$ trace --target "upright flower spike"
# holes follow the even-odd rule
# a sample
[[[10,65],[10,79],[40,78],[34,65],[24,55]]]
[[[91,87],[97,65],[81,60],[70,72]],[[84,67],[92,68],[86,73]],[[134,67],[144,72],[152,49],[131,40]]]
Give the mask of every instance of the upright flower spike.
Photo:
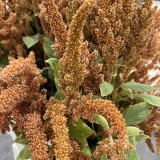
[[[142,6],[139,5],[137,0],[136,4],[137,3],[136,5],[135,2],[131,2],[137,7],[134,10],[134,15],[131,22],[130,23],[130,33],[128,37],[125,42],[126,46],[125,50],[121,50],[123,51],[121,52],[124,59],[123,60],[124,69],[123,71],[123,66],[121,72],[124,73],[124,79],[126,79],[130,70],[136,66],[140,61],[142,59],[146,59],[146,55],[147,55],[146,49],[147,43],[149,39],[149,35],[153,26],[153,17],[156,9],[152,8],[152,0],[143,0]],[[125,2],[128,3],[128,1]]]
[[[148,34],[148,39],[146,48],[144,49],[142,55],[143,53],[143,62],[141,59],[140,63],[137,64],[137,66],[135,66],[136,70],[137,71],[130,75],[129,79],[134,79],[134,81],[145,84],[157,84],[159,83],[159,79],[156,73],[151,79],[150,75],[148,75],[149,70],[160,70],[160,67],[157,66],[157,62],[159,61],[160,57],[159,49],[160,43],[159,38],[160,40],[160,10],[158,9],[157,9],[154,16],[153,23],[154,24],[152,29],[149,35]],[[148,61],[148,60],[150,60],[149,64]],[[154,86],[157,87],[159,86]],[[143,74],[143,78],[142,76]]]
[[[39,114],[35,112],[36,113],[31,113],[26,115],[25,118],[24,127],[24,131],[25,135],[29,142],[29,147],[31,151],[32,155],[32,160],[49,160],[49,158],[47,152],[47,143],[43,128],[42,127],[42,123],[41,118]]]
[[[83,40],[83,35],[82,37],[83,32],[83,28],[88,14],[92,8],[96,0],[87,0],[89,1],[85,1],[82,6],[78,9],[69,27],[68,35],[67,37],[66,50],[64,54],[64,55],[60,61],[60,81],[61,87],[64,92],[65,95],[68,100],[77,98],[79,90],[79,88],[84,78],[84,69],[81,63],[81,47]]]
[[[122,16],[118,17],[117,14],[117,12],[119,16],[121,14],[122,2],[122,1],[99,0],[97,1],[96,10],[97,14],[95,20],[96,28],[93,30],[95,30],[96,38],[98,43],[99,49],[99,54],[100,52],[102,56],[105,63],[104,62],[103,69],[104,77],[107,82],[111,81],[113,72],[113,68],[117,60],[120,53],[120,49],[122,48],[124,41],[121,34],[120,34],[122,31],[122,22],[120,18]]]
[[[50,157],[53,158],[53,155],[54,154],[56,158],[56,160],[68,160],[70,159],[70,155],[72,151],[72,147],[71,147],[69,139],[68,129],[66,126],[67,120],[65,116],[64,115],[66,111],[66,107],[62,102],[58,102],[51,98],[48,104],[47,108],[48,108],[44,117],[46,118],[44,119],[49,119],[49,123],[53,131],[53,139],[51,139],[52,144],[50,150],[55,152],[53,153],[49,152],[51,153]]]
[[[61,57],[62,57],[65,49],[65,46],[67,38],[67,33],[66,26],[64,22],[61,14],[58,10],[58,8],[54,1],[55,0],[44,0],[44,2],[43,2],[46,8],[47,17],[49,22],[49,24],[53,33],[55,36],[55,40],[56,44],[52,47],[58,52],[56,52],[56,56]]]

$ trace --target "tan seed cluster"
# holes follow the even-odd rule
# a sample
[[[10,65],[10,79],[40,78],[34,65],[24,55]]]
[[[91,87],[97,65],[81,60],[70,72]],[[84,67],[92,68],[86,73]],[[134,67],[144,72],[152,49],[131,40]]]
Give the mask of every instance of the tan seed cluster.
[[[24,131],[25,135],[29,142],[29,147],[31,151],[32,155],[32,160],[49,160],[49,158],[47,152],[47,144],[46,137],[44,133],[44,131],[42,127],[42,122],[39,114],[35,113],[30,113],[25,116],[24,129]]]
[[[67,120],[65,116],[64,116],[66,111],[66,107],[63,103],[59,102],[57,102],[53,99],[50,99],[50,100],[47,105],[47,110],[45,115],[45,119],[49,119],[49,123],[53,131],[52,143],[53,143],[50,149],[53,150],[56,158],[56,160],[68,160],[70,159],[69,156],[72,151],[72,148],[69,141],[68,129],[66,125],[67,125]],[[52,157],[53,159],[53,155],[49,155]]]
[[[87,16],[92,8],[96,0],[88,0],[90,1],[85,1],[81,7],[78,10],[73,18],[73,19],[69,27],[68,35],[67,38],[66,49],[64,55],[61,59],[59,65],[60,63],[60,80],[59,80],[62,90],[63,90],[67,100],[68,102],[71,99],[77,98],[79,90],[79,88],[84,78],[84,69],[81,63],[81,47],[83,40],[83,29]]]

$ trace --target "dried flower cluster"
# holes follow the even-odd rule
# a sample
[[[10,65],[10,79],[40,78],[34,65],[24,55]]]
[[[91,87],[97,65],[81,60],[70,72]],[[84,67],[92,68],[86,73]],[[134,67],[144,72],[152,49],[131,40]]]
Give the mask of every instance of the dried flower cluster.
[[[9,119],[13,119],[15,122],[13,126],[17,131],[23,131],[29,141],[30,148],[33,153],[33,159],[43,159],[47,157],[46,152],[47,150],[46,145],[47,141],[45,140],[45,136],[42,129],[42,122],[41,115],[45,110],[46,99],[45,95],[45,91],[40,91],[40,86],[46,81],[40,76],[40,71],[35,65],[34,55],[35,54],[31,53],[28,58],[24,59],[25,58],[20,58],[11,62],[11,64],[9,65],[0,72],[0,80],[1,86],[0,84],[1,89],[0,96],[0,113],[3,117],[0,117],[1,121],[0,125],[1,130],[3,133],[9,130]],[[42,151],[40,156],[39,153],[40,149]],[[2,120],[6,117],[5,121]],[[37,148],[34,147],[37,146]]]
[[[70,23],[68,34],[66,48],[65,52],[61,60],[60,61],[60,81],[61,87],[65,94],[66,98],[70,100],[71,99],[77,98],[79,90],[79,88],[83,81],[84,77],[84,69],[82,64],[81,63],[81,47],[83,40],[83,27],[85,23],[85,21],[89,12],[93,6],[95,0],[91,0],[89,1],[84,3],[79,9],[76,13],[76,14],[73,18],[71,25]]]
[[[149,75],[149,71],[154,70],[154,71],[159,70],[159,66],[158,64],[160,56],[159,48],[160,44],[159,38],[160,34],[160,24],[159,26],[160,20],[160,11],[157,9],[155,13],[155,16],[153,20],[153,24],[154,24],[152,29],[149,35],[147,36],[149,36],[148,40],[147,45],[144,51],[145,57],[145,58],[138,63],[136,67],[135,65],[135,72],[129,77],[130,79],[133,78],[136,80],[134,81],[140,82],[146,84],[151,84],[155,86],[156,84],[158,87],[159,79],[157,74],[153,75],[155,76]],[[141,76],[142,74],[143,76],[143,77]]]
[[[149,84],[158,88],[160,82],[159,75],[160,67],[159,69],[160,51],[159,53],[160,45],[159,37],[160,35],[160,24],[159,26],[160,20],[160,11],[157,9],[155,13],[155,16],[153,20],[153,27],[149,35],[147,45],[144,51],[146,56],[143,60],[140,61],[136,67],[135,65],[135,72],[128,78],[132,79],[136,80],[134,81],[140,82],[144,84]],[[159,122],[160,112],[159,114],[159,109],[158,107],[154,107],[150,115],[144,122],[140,124],[140,127],[146,134],[151,136],[151,132],[155,132],[156,140],[157,150],[160,154],[160,149],[159,140],[160,136],[159,135],[159,126],[160,126]],[[152,152],[154,152],[154,150],[150,139],[147,139],[147,143]],[[159,96],[159,92],[154,90],[152,94],[155,95]],[[143,78],[142,76],[143,74]]]
[[[58,51],[57,52],[56,55],[61,58],[64,52],[66,41],[67,34],[66,27],[65,23],[63,22],[62,15],[59,13],[57,5],[52,1],[50,0],[46,0],[44,1],[43,2],[44,7],[41,7],[41,21],[43,25],[44,30],[46,33],[51,32],[49,35],[51,37],[55,36],[56,45],[53,46],[54,49]],[[48,26],[47,26],[49,22],[50,29],[49,31],[47,30]],[[45,11],[46,9],[46,13]]]
[[[35,112],[36,113],[30,113],[25,116],[24,126],[24,130],[26,138],[29,140],[29,147],[32,152],[32,159],[35,160],[40,160],[44,159],[45,160],[49,160],[49,158],[47,152],[47,144],[46,137],[44,133],[43,128],[41,128],[42,124],[41,118],[39,114]]]
[[[108,138],[105,138],[102,142],[96,149],[94,155],[97,158],[103,154],[107,154],[109,158],[119,159],[125,157],[124,152],[129,147],[127,137],[125,124],[124,119],[123,119],[121,114],[114,105],[110,101],[99,99],[93,100],[91,96],[92,95],[86,96],[82,97],[81,101],[77,103],[78,105],[77,107],[76,105],[73,111],[73,116],[75,120],[77,120],[81,117],[90,121],[91,122],[93,122],[93,118],[94,114],[99,114],[105,117],[111,124],[111,128],[112,132],[111,134],[112,136],[116,136],[118,139],[114,142],[109,141]],[[108,131],[106,129],[106,135]]]
[[[82,55],[81,62],[85,69],[84,72],[84,79],[82,85],[82,89],[83,89],[85,94],[93,93],[94,94],[98,94],[99,92],[99,84],[104,81],[104,77],[103,73],[102,68],[103,65],[99,63],[95,65],[94,63],[98,56],[98,52],[95,50],[90,54],[88,47],[88,42],[86,41],[82,43],[81,50]]]
[[[20,56],[24,56],[25,54],[25,48],[22,42],[21,35],[22,37],[22,25],[20,21],[17,25],[16,21],[17,17],[16,13],[12,12],[9,12],[9,10],[7,10],[5,2],[4,2],[1,0],[0,3],[0,44],[5,48],[1,49],[0,50],[0,54],[3,54],[1,53],[6,52],[10,54],[10,56],[15,57],[18,55]]]
[[[86,33],[87,37],[86,38],[90,40],[90,45],[94,48],[98,49],[99,53],[103,58],[105,62],[103,68],[104,72],[105,80],[110,81],[112,80],[113,68],[119,57],[123,57],[123,73],[127,74],[133,66],[139,62],[140,58],[145,58],[145,53],[142,51],[146,48],[146,44],[148,39],[148,33],[150,32],[152,25],[152,18],[155,10],[150,7],[152,2],[151,0],[147,1],[143,1],[142,7],[139,5],[139,1],[108,1],[110,0],[105,1],[99,0],[95,8],[92,13],[89,17],[88,22],[86,28],[87,29]]]
[[[53,132],[52,143],[55,145],[51,146],[51,150],[54,150],[54,153],[49,152],[51,153],[49,154],[54,154],[49,156],[53,157],[55,154],[56,159],[59,160],[69,160],[69,159],[72,149],[70,145],[68,131],[68,129],[66,125],[67,124],[67,120],[65,116],[64,117],[66,109],[66,108],[64,104],[63,103],[59,103],[54,100],[55,99],[50,99],[49,103],[48,101],[47,110],[45,115],[45,119],[49,118],[50,121],[49,122],[51,129],[52,127]]]
[[[10,128],[21,133],[23,137],[27,139],[26,145],[31,150],[31,159],[36,160],[90,160],[94,159],[121,160],[132,160],[132,153],[136,152],[134,146],[136,142],[136,137],[144,139],[154,131],[157,141],[157,149],[160,153],[160,138],[159,109],[157,104],[159,99],[159,90],[149,86],[143,86],[148,84],[156,87],[160,86],[160,79],[158,74],[153,77],[149,77],[150,70],[154,70],[159,71],[160,24],[160,11],[152,7],[152,0],[143,0],[142,4],[137,0],[59,0],[35,0],[31,1],[21,0],[0,0],[0,54],[9,58],[9,64],[4,68],[0,69],[0,131],[5,134]],[[134,123],[132,118],[135,111],[139,116]],[[145,95],[152,96],[150,100],[143,98]],[[148,146],[153,151],[150,141],[147,139]],[[139,128],[144,131],[144,134],[137,132]],[[47,62],[50,66],[45,65],[46,58]],[[3,58],[0,57],[0,65]],[[141,108],[145,108],[142,114]],[[138,83],[128,81],[133,80]],[[135,84],[141,87],[134,86]]]

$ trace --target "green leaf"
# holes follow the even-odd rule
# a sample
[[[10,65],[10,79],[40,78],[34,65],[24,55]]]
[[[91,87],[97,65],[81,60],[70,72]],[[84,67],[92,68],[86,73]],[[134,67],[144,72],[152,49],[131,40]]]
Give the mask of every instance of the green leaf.
[[[58,100],[64,100],[65,97],[64,96],[61,90],[58,90],[55,95],[54,98]]]
[[[24,160],[32,158],[31,157],[31,153],[28,147],[29,146],[25,146],[20,152],[16,160]]]
[[[133,99],[133,94],[131,89],[127,88],[122,88],[122,91],[118,94],[122,97],[126,97],[127,96],[132,99]]]
[[[92,153],[90,148],[86,139],[84,139],[84,143],[83,141],[82,145],[80,145],[80,149],[82,152],[90,157],[92,157]]]
[[[99,124],[103,129],[107,129],[110,128],[108,123],[106,119],[101,115],[96,115],[96,113],[93,117],[94,121],[94,123]],[[113,139],[111,135],[108,136],[110,137],[108,137],[110,141],[110,143],[113,143]]]
[[[93,117],[94,121],[94,123],[99,124],[102,128],[106,129],[104,128],[109,128],[109,125],[106,119],[101,115],[96,115],[96,113]]]
[[[24,144],[28,144],[28,140],[26,138],[25,139],[21,133],[20,136],[19,134],[17,138],[16,136],[16,140],[15,138],[14,143]]]
[[[129,143],[134,146],[135,146],[136,143],[135,136],[129,136],[128,139]]]
[[[159,89],[152,86],[147,85],[138,83],[133,81],[130,82],[128,82],[121,85],[122,88],[128,88],[135,91],[144,92],[150,92],[151,91]]]
[[[135,125],[140,123],[144,121],[150,114],[151,112],[150,107],[151,109],[151,105],[150,105],[145,102],[141,102],[143,103],[139,103],[128,107],[123,113],[123,117],[125,120],[127,126],[131,125]]]
[[[71,137],[75,138],[75,139],[80,141],[83,142],[84,140],[85,139],[92,135],[94,132],[92,129],[81,120],[80,120],[76,122],[75,123],[70,125],[69,128],[69,133]]]
[[[101,160],[108,160],[107,155],[105,154],[103,154]]]
[[[141,132],[141,130],[139,128],[131,126],[127,127],[127,133],[128,137],[133,136],[139,135]]]
[[[51,68],[50,66],[48,70],[48,75],[49,79],[51,79],[54,83],[55,78],[54,80],[54,72]]]
[[[111,92],[112,94],[113,88],[113,87],[111,83],[106,82],[102,82],[100,85],[100,90],[102,98],[103,97],[109,95]]]
[[[54,42],[46,37],[44,37],[43,48],[46,55],[50,58],[52,58],[55,51],[51,48],[51,46]]]
[[[52,76],[54,76],[54,80],[57,90],[59,90],[60,89],[58,84],[59,74],[58,75],[59,69],[59,63],[58,65],[59,60],[55,58],[51,58],[45,61],[45,62],[49,64],[52,70],[49,72],[53,72],[52,73],[48,73]],[[52,81],[52,77],[51,78]]]
[[[96,160],[108,160],[107,155],[105,154],[102,154],[102,156]]]
[[[139,134],[141,135],[137,135],[136,134],[135,139],[137,142],[140,141],[148,139],[150,139],[150,137],[149,136],[144,134]]]
[[[146,102],[151,105],[156,106],[160,106],[160,97],[155,96],[147,94],[135,94],[134,93],[133,98],[137,100]]]
[[[128,72],[128,76],[129,76],[133,73],[137,71],[137,69],[133,68]]]
[[[39,40],[38,35],[33,35],[35,36],[29,36],[23,37],[23,41],[26,45],[28,49],[35,45],[37,43],[38,43]]]
[[[124,74],[123,73],[119,73],[119,77],[122,81],[124,77]]]
[[[132,151],[127,151],[125,152],[127,160],[140,160],[140,159],[136,151],[134,150],[130,150]]]
[[[55,58],[50,58],[45,61],[45,62],[49,64],[50,64],[50,65],[52,69],[53,70],[58,71],[59,69],[59,65],[58,64],[59,60]]]
[[[0,69],[2,66],[2,68],[6,66],[8,63],[8,53],[4,52],[3,53],[3,48],[0,44],[0,52],[1,50],[0,55]],[[2,51],[1,49],[2,47]]]
[[[113,70],[113,77],[116,77],[118,72],[118,69],[122,66],[123,58],[122,56],[120,59],[118,59],[116,64]]]
[[[14,132],[17,138],[21,133],[22,135],[22,131],[14,131]],[[15,124],[15,121],[12,123]],[[12,119],[11,121],[13,121]]]

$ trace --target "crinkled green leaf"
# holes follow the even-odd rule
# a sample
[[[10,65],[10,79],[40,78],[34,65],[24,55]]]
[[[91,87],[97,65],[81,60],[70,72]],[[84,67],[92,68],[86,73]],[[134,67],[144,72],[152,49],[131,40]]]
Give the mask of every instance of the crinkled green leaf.
[[[29,146],[25,146],[20,152],[16,160],[26,160],[31,158],[31,153],[28,147]]]
[[[96,113],[93,117],[94,121],[94,123],[99,124],[102,128],[106,129],[104,128],[109,128],[109,125],[106,119],[101,115],[96,115]]]
[[[141,132],[141,130],[139,128],[131,126],[127,127],[127,133],[128,137],[133,136],[139,135]]]
[[[92,135],[94,132],[92,129],[81,120],[80,120],[76,122],[75,123],[70,125],[69,128],[69,132],[70,136],[80,141],[82,141]]]
[[[151,112],[151,108],[150,110],[151,105],[147,104],[149,103],[143,102],[141,103],[139,103],[128,107],[123,113],[123,117],[125,120],[127,126],[131,125],[135,125],[140,123],[144,121],[150,114]]]
[[[128,82],[121,85],[122,88],[128,88],[135,91],[144,92],[150,92],[151,91],[159,89],[152,86],[147,85],[138,83],[133,81],[130,82]]]
[[[160,97],[155,96],[147,94],[135,94],[134,93],[133,98],[137,100],[146,102],[151,105],[156,106],[160,106]]]
[[[28,140],[26,138],[25,139],[21,133],[20,135],[18,135],[14,141],[14,143],[24,144],[28,144]]]
[[[51,48],[51,46],[54,42],[46,37],[44,37],[43,48],[46,55],[50,58],[52,58],[55,51]]]
[[[109,95],[111,92],[112,94],[113,89],[113,85],[110,83],[106,82],[102,82],[100,85],[100,90],[102,98],[103,97]]]
[[[33,35],[35,36],[29,36],[23,37],[23,41],[26,45],[28,49],[35,45],[37,43],[38,43],[39,40],[38,35]]]

